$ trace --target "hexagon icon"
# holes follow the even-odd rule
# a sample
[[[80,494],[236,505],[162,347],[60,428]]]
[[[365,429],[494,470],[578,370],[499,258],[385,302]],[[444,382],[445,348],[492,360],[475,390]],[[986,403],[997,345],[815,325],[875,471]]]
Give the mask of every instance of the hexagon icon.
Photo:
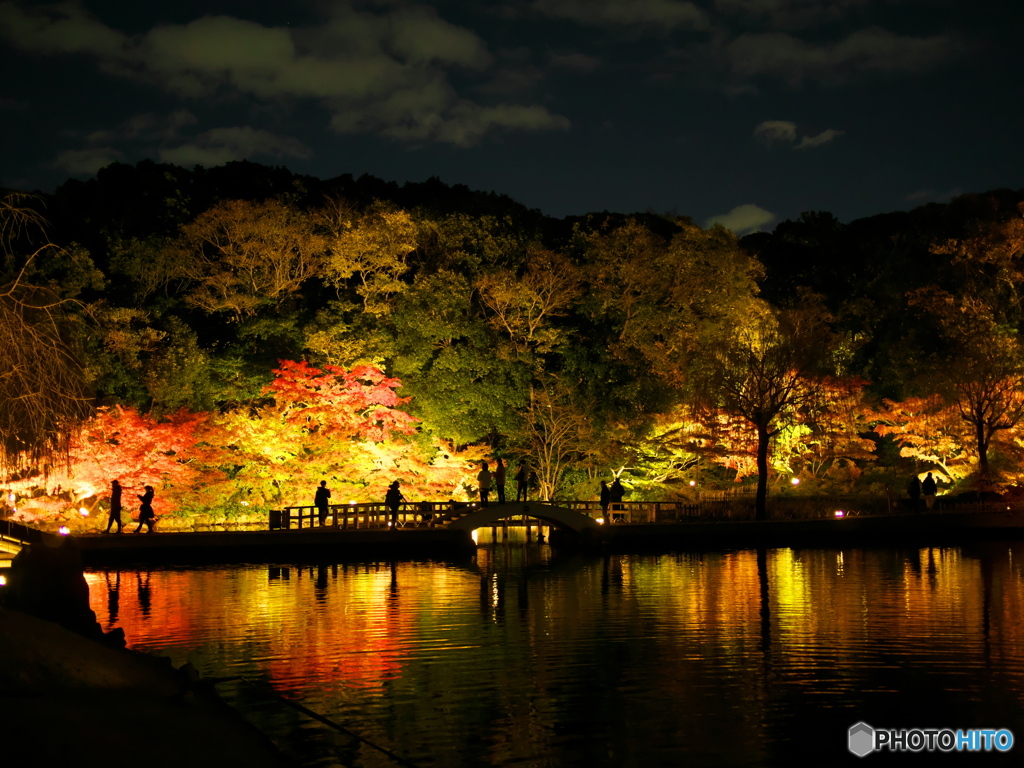
[[[849,728],[848,735],[848,748],[850,752],[859,757],[863,757],[870,753],[874,750],[874,728],[863,722],[859,722]]]

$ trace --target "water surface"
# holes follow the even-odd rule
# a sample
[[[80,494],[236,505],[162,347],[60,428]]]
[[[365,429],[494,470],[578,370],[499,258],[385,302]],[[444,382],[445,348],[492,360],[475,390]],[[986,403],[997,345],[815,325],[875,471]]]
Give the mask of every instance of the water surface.
[[[123,627],[130,647],[193,663],[204,676],[245,678],[217,688],[287,753],[306,766],[391,766],[388,757],[285,706],[272,693],[295,700],[420,766],[758,766],[885,762],[883,754],[858,760],[846,751],[846,729],[861,720],[880,727],[1009,728],[1024,741],[1024,635],[1019,624],[1024,593],[1024,545],[992,544],[961,548],[736,551],[559,558],[536,542],[482,546],[474,560],[460,563],[287,564],[107,571],[87,573],[93,607],[103,628]],[[909,755],[901,761],[999,764],[1022,763],[1023,741],[1008,755]]]

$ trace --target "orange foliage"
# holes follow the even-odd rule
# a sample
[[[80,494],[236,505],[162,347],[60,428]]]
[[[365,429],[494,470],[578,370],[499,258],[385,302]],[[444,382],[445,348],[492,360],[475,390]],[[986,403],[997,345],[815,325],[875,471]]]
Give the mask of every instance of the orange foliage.
[[[155,507],[158,515],[184,511],[257,512],[270,506],[311,504],[314,490],[321,479],[327,479],[335,502],[382,500],[387,486],[397,478],[409,500],[464,498],[485,449],[472,447],[461,450],[442,442],[425,440],[416,435],[418,420],[398,407],[409,401],[395,393],[401,382],[372,367],[316,369],[303,362],[283,361],[274,381],[264,390],[272,399],[257,409],[241,409],[223,414],[177,412],[159,420],[125,407],[101,409],[74,440],[69,467],[50,472],[43,489],[38,475],[7,484],[20,498],[17,507],[26,519],[43,520],[83,504],[88,507],[109,496],[110,480],[119,479],[125,490],[125,510],[134,510],[133,497],[147,484],[157,488]]]

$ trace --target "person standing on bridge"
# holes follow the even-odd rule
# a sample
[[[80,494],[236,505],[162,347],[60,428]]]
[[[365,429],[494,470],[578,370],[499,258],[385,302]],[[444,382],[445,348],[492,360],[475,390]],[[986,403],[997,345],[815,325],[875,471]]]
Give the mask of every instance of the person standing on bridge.
[[[602,516],[606,522],[611,522],[609,516],[610,490],[606,481],[602,480],[600,484],[600,504],[602,512]]]
[[[145,495],[137,495],[140,501],[139,524],[134,533],[139,533],[144,525],[148,528],[148,533],[154,533],[155,513],[152,506],[152,502],[154,498],[154,490],[152,486],[145,485]]]
[[[929,512],[933,508],[937,489],[937,485],[932,472],[928,472],[922,484],[922,493],[924,497],[926,508]]]
[[[326,485],[326,481],[322,480],[315,494],[315,505],[318,510],[320,527],[325,527],[328,512],[328,502],[331,497],[331,493]]]
[[[908,485],[907,492],[910,499],[910,508],[912,512],[919,512],[919,507],[920,499],[922,492],[922,484],[920,478],[915,474]]]
[[[525,459],[520,461],[518,470],[514,478],[516,482],[517,488],[516,502],[526,502],[528,494],[529,472]]]
[[[118,480],[114,479],[111,484],[111,490],[110,509],[106,533],[110,533],[112,525],[116,523],[117,527],[117,533],[122,533],[122,521],[121,517],[122,505],[122,489]]]
[[[478,485],[480,497],[481,506],[484,507],[488,506],[488,501],[492,480],[492,476],[487,462],[483,460],[481,469],[477,476]]]
[[[397,480],[391,483],[385,496],[385,504],[390,512],[390,524],[389,526],[392,531],[397,531],[398,516],[401,503],[406,501],[400,490],[400,482]]]
[[[623,510],[622,503],[625,494],[625,490],[617,476],[610,487],[610,501],[612,505],[612,510]]]
[[[506,468],[500,456],[496,461],[496,467],[493,475],[493,479],[496,487],[498,504],[506,504],[505,492]]]

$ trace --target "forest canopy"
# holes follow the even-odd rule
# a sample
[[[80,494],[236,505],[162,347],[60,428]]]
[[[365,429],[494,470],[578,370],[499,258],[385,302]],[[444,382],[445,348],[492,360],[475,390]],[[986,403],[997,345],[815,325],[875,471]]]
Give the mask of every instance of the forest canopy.
[[[682,499],[702,488],[756,487],[760,516],[769,490],[798,478],[804,493],[899,492],[911,474],[933,470],[948,488],[1009,488],[1018,484],[1024,408],[1024,191],[1001,190],[844,224],[817,211],[739,240],[720,226],[704,229],[676,215],[598,213],[556,221],[501,195],[431,181],[399,185],[367,177],[323,180],[246,162],[191,170],[147,162],[109,166],[87,181],[70,180],[50,195],[4,197],[4,291],[0,297],[0,327],[5,336],[0,424],[9,512],[44,523],[79,508],[94,509],[115,476],[128,488],[155,485],[164,513],[230,518],[306,501],[322,478],[348,500],[379,500],[392,479],[401,479],[408,499],[469,497],[480,459],[528,460],[543,498],[592,498],[600,480],[619,476],[637,498]]]

